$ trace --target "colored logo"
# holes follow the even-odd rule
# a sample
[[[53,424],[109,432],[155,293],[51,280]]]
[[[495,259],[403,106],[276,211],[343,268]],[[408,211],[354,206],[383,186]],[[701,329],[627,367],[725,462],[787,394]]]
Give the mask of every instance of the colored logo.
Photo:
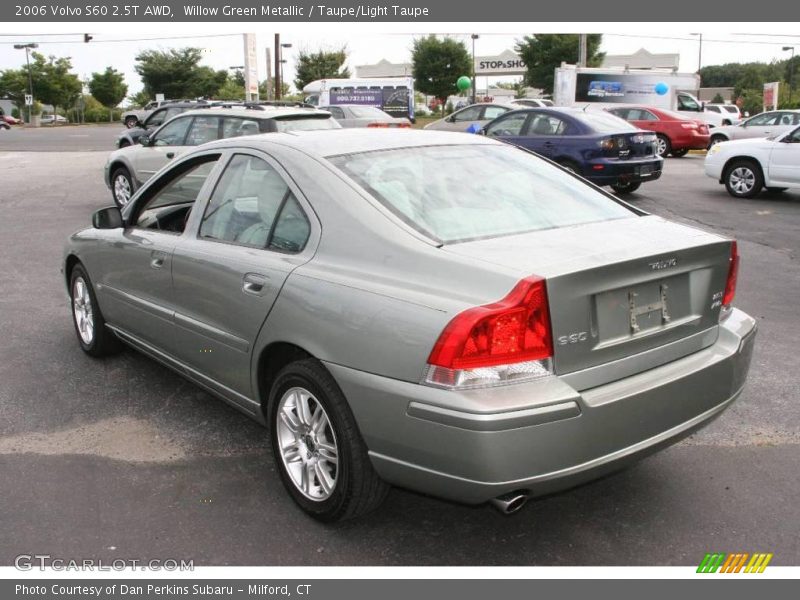
[[[773,556],[773,553],[755,553],[751,554],[745,553],[706,553],[696,572],[699,573],[763,573]]]
[[[654,90],[658,95],[664,95],[668,93],[669,87],[666,83],[660,82],[655,85]]]

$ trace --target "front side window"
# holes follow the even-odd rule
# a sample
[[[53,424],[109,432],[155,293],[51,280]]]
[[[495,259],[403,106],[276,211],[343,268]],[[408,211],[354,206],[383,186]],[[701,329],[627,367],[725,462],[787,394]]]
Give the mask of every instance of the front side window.
[[[464,109],[453,114],[452,117],[454,122],[469,121],[474,121],[479,119],[482,107],[478,106],[471,106]]]
[[[158,127],[166,121],[166,109],[162,109],[153,112],[146,120],[146,127],[150,128],[153,127]]]
[[[263,249],[267,248],[290,252],[299,252],[304,247],[310,231],[307,219],[287,184],[276,170],[261,158],[240,154],[233,157],[219,181],[211,197],[200,227],[200,237]]]
[[[154,138],[153,145],[158,146],[178,146],[183,144],[185,138],[191,122],[191,118],[186,117],[175,119],[163,126],[161,130],[156,133]]]
[[[544,229],[571,226],[590,222],[633,217],[635,213],[599,191],[535,155],[511,146],[494,144],[467,144],[450,146],[429,146],[359,153],[330,157],[330,161],[354,180],[399,218],[430,238],[446,244],[472,239],[510,235]],[[464,186],[464,173],[470,173],[470,186]]]
[[[717,113],[719,114],[720,112],[720,108],[716,106],[706,106],[706,110],[710,112]]]
[[[194,205],[205,182],[215,165],[220,155],[206,156],[201,161],[183,168],[179,168],[178,173],[171,172],[161,177],[166,181],[143,206],[138,212],[135,221],[135,228],[153,229],[177,233],[183,232],[188,216]]]

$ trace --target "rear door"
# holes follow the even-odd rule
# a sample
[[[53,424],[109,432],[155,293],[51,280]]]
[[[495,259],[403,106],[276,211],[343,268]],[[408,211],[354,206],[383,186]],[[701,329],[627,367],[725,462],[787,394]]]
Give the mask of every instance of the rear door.
[[[526,147],[550,159],[557,159],[563,143],[563,136],[568,132],[569,122],[555,115],[544,113],[532,113],[531,119],[527,126],[526,139],[523,143]]]
[[[775,133],[781,118],[782,113],[778,112],[768,112],[755,116],[730,132],[731,139],[741,139],[767,137]]]
[[[181,359],[191,367],[225,388],[250,397],[250,360],[253,344],[286,278],[293,269],[310,259],[319,227],[300,192],[277,162],[263,154],[238,151],[231,156],[204,210],[193,217],[189,227],[192,233],[183,238],[175,251],[172,269],[176,299],[176,341],[182,349]]]

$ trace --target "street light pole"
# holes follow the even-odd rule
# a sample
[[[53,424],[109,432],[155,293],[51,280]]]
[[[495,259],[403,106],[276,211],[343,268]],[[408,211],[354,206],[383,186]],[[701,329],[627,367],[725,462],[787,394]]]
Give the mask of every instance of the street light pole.
[[[476,80],[475,57],[475,40],[480,38],[479,34],[471,34],[472,44],[472,100],[472,104],[476,104]],[[488,86],[487,91],[488,93]]]
[[[789,101],[790,107],[792,100],[793,84],[794,64],[794,60],[795,50],[794,46],[784,46],[782,51],[791,51],[791,56],[789,66]]]
[[[38,44],[34,43],[29,43],[27,44],[15,44],[14,49],[24,49],[26,53],[26,62],[28,75],[29,91],[32,100],[33,100],[32,73],[31,72],[29,58],[30,49],[38,48]],[[28,107],[28,124],[30,125],[32,121],[32,102]]]

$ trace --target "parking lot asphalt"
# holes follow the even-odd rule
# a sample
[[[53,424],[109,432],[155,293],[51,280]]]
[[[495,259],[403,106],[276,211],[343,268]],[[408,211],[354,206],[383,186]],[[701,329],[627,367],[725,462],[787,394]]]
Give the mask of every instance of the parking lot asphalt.
[[[510,518],[486,506],[466,507],[395,489],[379,511],[359,521],[330,526],[314,522],[297,509],[280,484],[263,428],[160,365],[130,350],[104,362],[91,359],[78,349],[59,268],[63,242],[69,233],[89,224],[91,212],[111,202],[101,176],[106,152],[85,152],[83,138],[69,138],[64,127],[57,142],[39,141],[71,152],[0,152],[0,267],[4,275],[0,303],[0,565],[10,565],[19,553],[42,553],[61,558],[193,559],[197,565],[697,565],[707,551],[773,552],[775,565],[800,564],[800,502],[800,424],[797,302],[800,290],[800,189],[747,201],[730,199],[723,187],[703,175],[701,155],[668,160],[661,180],[643,186],[630,201],[648,211],[739,238],[742,260],[736,304],[756,318],[760,328],[748,384],[741,398],[715,422],[683,442],[620,473],[570,491],[534,501]]]

